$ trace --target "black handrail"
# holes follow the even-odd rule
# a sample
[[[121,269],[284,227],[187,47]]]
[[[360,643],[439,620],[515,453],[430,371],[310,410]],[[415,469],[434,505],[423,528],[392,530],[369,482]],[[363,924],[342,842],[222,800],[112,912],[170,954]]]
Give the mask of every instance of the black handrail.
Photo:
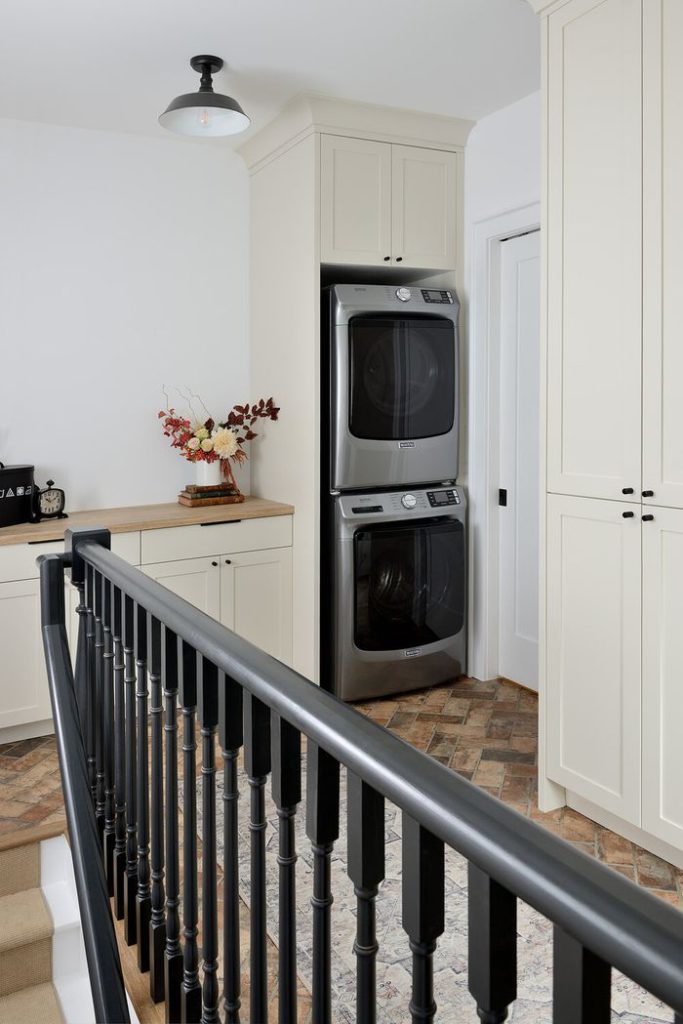
[[[101,854],[102,850],[92,802],[86,755],[80,724],[65,622],[64,587],[64,556],[46,555],[38,559],[41,569],[41,619],[43,640],[75,879],[96,1020],[110,1024],[129,1024],[130,1018]]]
[[[414,822],[461,854],[502,887],[528,903],[593,954],[616,968],[682,1014],[683,1010],[683,915],[599,862],[577,850],[374,723],[349,706],[212,619],[98,544],[81,542],[76,555],[251,695],[406,813]]]

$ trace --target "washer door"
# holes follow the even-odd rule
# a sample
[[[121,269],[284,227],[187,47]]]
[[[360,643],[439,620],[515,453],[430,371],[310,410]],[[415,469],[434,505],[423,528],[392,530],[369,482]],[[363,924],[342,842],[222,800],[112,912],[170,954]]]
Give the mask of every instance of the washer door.
[[[465,615],[465,532],[462,522],[454,518],[372,526],[357,530],[354,535],[354,643],[360,650],[387,651],[420,647],[455,636],[463,628]]]
[[[455,331],[451,320],[423,317],[406,318],[356,317],[350,321],[350,393],[349,430],[354,437],[375,440],[400,440],[433,437],[448,433],[453,428],[455,413]]]

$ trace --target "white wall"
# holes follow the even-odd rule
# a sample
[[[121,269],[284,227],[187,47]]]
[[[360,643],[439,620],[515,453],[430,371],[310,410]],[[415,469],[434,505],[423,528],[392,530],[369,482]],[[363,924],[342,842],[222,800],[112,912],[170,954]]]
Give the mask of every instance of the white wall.
[[[541,92],[537,92],[480,120],[471,132],[466,149],[465,170],[465,202],[467,231],[466,244],[469,244],[473,224],[481,220],[540,200],[541,145],[540,140],[541,116]]]
[[[168,447],[155,416],[162,403],[161,384],[188,384],[217,416],[250,397],[247,337],[248,177],[241,158],[223,146],[76,129],[0,119],[0,461],[34,463],[39,484],[49,476],[66,489],[70,509],[175,500],[178,489],[193,478],[193,468]]]

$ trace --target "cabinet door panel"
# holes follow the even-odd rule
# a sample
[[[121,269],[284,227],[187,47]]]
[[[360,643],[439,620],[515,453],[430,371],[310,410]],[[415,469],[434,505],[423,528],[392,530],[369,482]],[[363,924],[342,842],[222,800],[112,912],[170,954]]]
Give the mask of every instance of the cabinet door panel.
[[[683,350],[680,327],[680,283],[683,278],[683,251],[680,244],[683,231],[683,125],[679,101],[683,93],[683,66],[680,55],[683,44],[683,4],[678,0],[651,0],[644,7],[643,73],[644,131],[643,164],[644,183],[643,344],[643,488],[655,492],[645,502],[683,508],[683,404],[681,392],[683,377]]]
[[[41,635],[40,608],[40,584],[38,579],[0,584],[0,728],[22,725],[51,718],[51,708]]]
[[[548,491],[623,500],[622,488],[641,489],[641,435],[642,180],[641,169],[641,0],[578,0],[549,15],[547,248],[548,252]]]
[[[371,265],[385,265],[391,255],[391,145],[384,143],[326,135],[321,135],[321,261],[331,263]]]
[[[224,558],[221,570],[221,622],[268,653],[287,663],[291,662],[292,652],[292,558],[291,547],[231,556],[229,565]]]
[[[458,161],[457,154],[418,147],[392,145],[392,234],[393,262],[408,267],[440,269],[450,269],[456,266],[457,175]]]
[[[656,508],[654,521],[643,524],[643,827],[649,832],[679,848],[683,848],[683,747],[681,725],[683,721],[683,510]]]
[[[616,502],[549,495],[547,507],[547,745],[548,773],[553,780],[634,824],[640,824],[640,742],[641,530],[638,504],[626,507],[634,517],[623,519],[624,506]]]
[[[219,617],[220,609],[219,598],[220,586],[219,559],[197,558],[152,564],[140,567],[142,571],[197,608],[215,618]]]

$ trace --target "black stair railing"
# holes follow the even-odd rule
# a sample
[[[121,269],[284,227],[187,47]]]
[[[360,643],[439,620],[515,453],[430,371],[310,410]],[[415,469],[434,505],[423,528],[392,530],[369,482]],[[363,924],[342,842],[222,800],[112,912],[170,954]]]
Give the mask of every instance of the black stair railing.
[[[469,988],[477,1015],[486,1024],[503,1022],[516,998],[516,900],[530,904],[554,924],[553,1015],[554,1024],[609,1024],[611,971],[614,966],[675,1010],[677,1024],[683,1022],[683,915],[615,872],[583,854],[396,737],[191,606],[110,552],[108,531],[69,530],[66,553],[41,558],[43,633],[65,796],[97,1018],[105,1024],[128,1019],[111,915],[103,912],[112,893],[114,914],[123,918],[125,942],[137,945],[140,971],[149,971],[150,998],[165,1001],[166,1021],[267,1024],[270,997],[267,972],[265,798],[269,785],[278,816],[278,967],[278,1024],[297,1022],[296,857],[294,822],[301,799],[301,738],[307,746],[306,829],[313,859],[312,928],[312,1021],[317,1024],[333,1021],[334,912],[331,864],[339,833],[340,765],[347,769],[347,869],[358,902],[355,940],[357,1021],[372,1024],[377,1020],[375,905],[383,897],[385,800],[402,811],[402,911],[396,922],[412,955],[412,991],[404,1018],[425,1023],[441,1017],[435,1003],[433,957],[444,928],[444,848],[448,845],[469,860]],[[241,984],[239,843],[250,846],[249,1007],[242,1008]],[[64,569],[79,592],[79,632],[74,683],[64,618]],[[223,767],[222,921],[219,914],[216,772]],[[243,753],[249,805],[249,836],[239,836],[239,761]],[[203,838],[197,840],[197,746]]]

